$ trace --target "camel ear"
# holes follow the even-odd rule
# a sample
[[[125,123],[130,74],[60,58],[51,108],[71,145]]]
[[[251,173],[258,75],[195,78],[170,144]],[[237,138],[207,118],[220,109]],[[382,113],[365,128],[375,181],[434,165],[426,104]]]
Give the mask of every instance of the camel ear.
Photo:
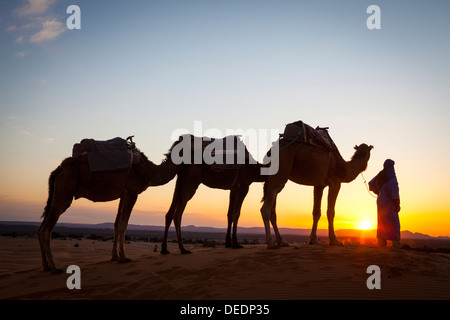
[[[369,150],[372,150],[374,148],[371,144],[369,147]]]
[[[355,150],[358,150],[358,146],[356,144],[354,147]]]

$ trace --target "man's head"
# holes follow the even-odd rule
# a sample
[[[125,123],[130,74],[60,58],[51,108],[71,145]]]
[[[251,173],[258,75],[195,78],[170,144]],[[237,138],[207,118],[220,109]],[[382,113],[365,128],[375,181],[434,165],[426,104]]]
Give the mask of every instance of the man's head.
[[[383,165],[384,169],[385,169],[389,168],[394,167],[395,163],[393,160],[389,159],[385,160],[385,161]]]

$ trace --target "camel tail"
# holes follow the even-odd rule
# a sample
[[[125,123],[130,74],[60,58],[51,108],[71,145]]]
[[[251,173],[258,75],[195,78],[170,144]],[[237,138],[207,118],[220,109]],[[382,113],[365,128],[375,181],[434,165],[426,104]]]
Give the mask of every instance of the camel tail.
[[[56,177],[60,170],[61,170],[61,166],[57,166],[59,167],[53,171],[50,175],[49,180],[49,194],[46,206],[45,205],[44,211],[41,217],[45,219],[47,216],[50,210],[52,202],[54,190],[55,183]]]

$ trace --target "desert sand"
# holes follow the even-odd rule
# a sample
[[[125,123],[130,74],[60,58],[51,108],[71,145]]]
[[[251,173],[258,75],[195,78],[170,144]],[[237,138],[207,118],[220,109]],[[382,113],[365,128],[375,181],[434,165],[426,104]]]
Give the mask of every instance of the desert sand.
[[[113,243],[88,240],[52,240],[52,248],[57,266],[65,269],[70,265],[78,265],[81,270],[81,290],[68,290],[65,283],[69,275],[65,273],[53,275],[42,271],[38,241],[34,238],[20,238],[0,237],[0,299],[221,299],[261,299],[265,300],[336,299],[450,299],[450,253],[431,253],[394,249],[379,249],[375,247],[361,245],[340,247],[331,247],[325,244],[318,245],[294,244],[280,249],[268,250],[265,245],[248,245],[239,250],[220,247],[190,247],[192,255],[181,255],[175,243],[169,243],[170,255],[160,255],[160,244],[141,242],[126,243],[127,256],[132,259],[132,263],[122,264],[109,261]],[[369,290],[365,283],[369,276],[366,272],[369,265],[379,265],[381,272],[381,289]],[[153,252],[156,244],[159,252]]]

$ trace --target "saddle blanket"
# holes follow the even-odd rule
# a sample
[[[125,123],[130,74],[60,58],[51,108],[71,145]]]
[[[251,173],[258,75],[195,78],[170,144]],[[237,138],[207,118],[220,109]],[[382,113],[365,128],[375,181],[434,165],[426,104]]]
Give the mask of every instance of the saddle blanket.
[[[72,158],[79,158],[82,156],[87,154],[87,158],[91,172],[106,171],[126,169],[131,168],[132,164],[140,163],[140,152],[137,148],[132,149],[125,139],[118,137],[104,141],[100,141],[92,139],[83,139],[81,142],[74,145],[72,153]]]
[[[322,128],[318,127],[315,129],[301,121],[297,121],[286,125],[285,130],[283,134],[283,139],[288,141],[292,141],[296,139],[300,139],[300,141],[306,144],[314,145],[322,148],[327,151],[331,151],[332,147],[332,143],[327,131],[327,128]]]
[[[222,170],[233,169],[238,169],[243,164],[252,164],[257,163],[248,151],[240,136],[227,136],[223,138],[218,138],[198,137],[188,134],[183,136],[183,139],[188,139],[188,145],[191,150],[191,154],[192,158],[190,163],[195,163],[196,159],[194,159],[195,156],[201,155],[203,162],[211,165],[212,169]]]

